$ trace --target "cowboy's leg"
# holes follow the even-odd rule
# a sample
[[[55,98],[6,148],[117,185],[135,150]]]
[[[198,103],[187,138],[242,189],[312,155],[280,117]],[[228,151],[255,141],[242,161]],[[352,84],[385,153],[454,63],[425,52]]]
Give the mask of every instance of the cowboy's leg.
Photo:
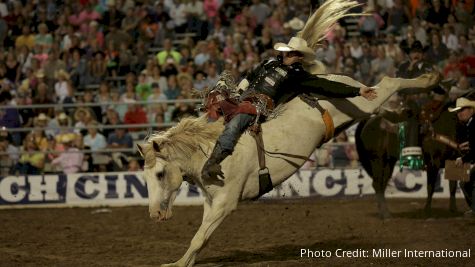
[[[207,161],[203,167],[202,172],[202,176],[203,180],[216,180],[218,176],[223,176],[221,169],[220,163],[228,156],[232,153],[237,142],[242,134],[247,128],[255,119],[256,115],[246,114],[238,114],[228,123],[227,123],[223,132],[219,138],[216,144],[210,157]]]

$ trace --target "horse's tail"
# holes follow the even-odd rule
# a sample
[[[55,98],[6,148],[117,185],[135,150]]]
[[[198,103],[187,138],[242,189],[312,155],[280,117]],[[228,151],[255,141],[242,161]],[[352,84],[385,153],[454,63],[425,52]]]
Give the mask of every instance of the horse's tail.
[[[365,156],[365,154],[366,156],[368,151],[363,142],[362,138],[362,134],[363,130],[367,123],[369,119],[365,119],[361,121],[360,121],[356,129],[355,134],[355,142],[359,160],[361,164],[364,169],[370,176],[370,177],[374,177],[373,176],[370,157]]]

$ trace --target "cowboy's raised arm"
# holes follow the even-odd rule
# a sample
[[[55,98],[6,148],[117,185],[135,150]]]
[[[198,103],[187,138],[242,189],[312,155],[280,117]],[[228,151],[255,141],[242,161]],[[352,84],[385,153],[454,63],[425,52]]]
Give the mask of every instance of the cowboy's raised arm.
[[[307,73],[303,73],[292,80],[298,83],[300,88],[304,91],[310,93],[318,94],[323,96],[335,98],[345,98],[349,97],[362,96],[369,100],[376,98],[376,93],[374,89],[365,86],[360,88],[361,87],[355,87],[339,82],[333,81],[323,78]]]

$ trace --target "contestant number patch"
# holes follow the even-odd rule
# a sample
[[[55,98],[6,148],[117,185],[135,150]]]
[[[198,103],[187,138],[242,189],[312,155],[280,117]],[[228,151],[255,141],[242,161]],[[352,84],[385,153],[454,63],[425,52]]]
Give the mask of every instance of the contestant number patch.
[[[265,81],[272,86],[276,85],[275,84],[275,81],[269,77],[267,77],[266,76]]]
[[[287,71],[284,70],[278,67],[274,70],[276,71],[283,77],[285,77],[287,75]]]

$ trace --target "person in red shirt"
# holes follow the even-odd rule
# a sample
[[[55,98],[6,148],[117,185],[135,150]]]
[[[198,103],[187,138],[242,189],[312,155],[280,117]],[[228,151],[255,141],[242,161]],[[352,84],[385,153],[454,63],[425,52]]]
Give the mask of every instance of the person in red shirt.
[[[124,123],[127,124],[144,124],[148,123],[147,117],[146,113],[139,104],[135,104],[135,100],[128,100],[130,101],[126,101],[129,103],[127,112],[125,113],[124,118]],[[137,131],[142,130],[139,128],[130,128],[129,131]]]

